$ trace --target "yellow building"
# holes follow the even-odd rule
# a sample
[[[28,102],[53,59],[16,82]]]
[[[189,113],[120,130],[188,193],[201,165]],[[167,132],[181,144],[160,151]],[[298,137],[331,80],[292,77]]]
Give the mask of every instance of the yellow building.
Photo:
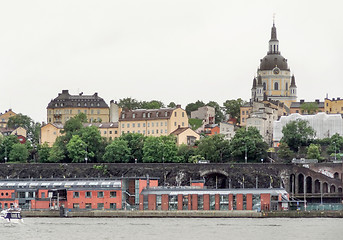
[[[328,114],[343,114],[343,99],[338,98],[336,99],[334,98],[331,100],[327,98],[325,98],[324,105],[325,112]]]
[[[295,78],[293,74],[292,76],[288,64],[287,59],[284,58],[279,50],[279,42],[277,38],[277,34],[274,22],[271,33],[271,38],[269,41],[269,50],[264,58],[260,60],[260,65],[257,71],[257,76],[259,77],[253,79],[253,86],[251,90],[251,97],[252,101],[257,101],[270,100],[279,101],[283,103],[288,107],[290,107],[292,102],[295,102],[297,98],[297,88],[295,82]]]
[[[90,123],[84,124],[84,127],[87,127],[94,126],[98,128],[102,137],[109,139],[107,140],[112,140],[120,136],[120,133],[118,127],[118,122],[107,122],[105,123]]]
[[[120,115],[119,120],[119,124],[120,134],[129,133],[140,133],[146,136],[155,136],[168,135],[180,127],[188,127],[188,117],[185,110],[181,108],[178,104],[176,108],[147,109],[129,110],[123,110]]]
[[[192,128],[187,127],[181,128],[182,127],[178,128],[170,134],[176,136],[177,140],[177,145],[185,144],[186,145],[190,146],[194,146],[195,142],[195,141],[200,139],[200,135],[191,129]]]
[[[12,109],[8,109],[10,110],[6,110],[5,113],[1,114],[3,113],[0,113],[0,128],[6,128],[7,126],[8,121],[10,117],[12,117],[16,115],[17,114],[13,112]]]
[[[63,125],[59,123],[49,123],[41,127],[41,143],[42,145],[45,141],[51,147],[55,142],[57,138],[58,137],[64,135],[60,132],[63,130]],[[98,128],[101,136],[108,139],[108,140],[112,140],[115,138],[119,137],[118,123],[106,122],[108,123],[86,123],[82,126],[87,127],[94,126]]]
[[[49,103],[47,109],[47,123],[60,123],[64,124],[66,121],[80,113],[85,113],[89,122],[109,122],[109,118],[110,114],[109,112],[109,108],[105,101],[96,93],[92,95],[84,95],[81,93],[78,95],[70,95],[68,90],[62,90],[62,93],[59,93],[58,96]]]
[[[52,147],[56,140],[56,138],[62,135],[61,131],[63,130],[63,125],[60,123],[49,123],[41,127],[41,134],[40,138],[41,144],[44,144],[45,142],[49,145],[48,146]]]

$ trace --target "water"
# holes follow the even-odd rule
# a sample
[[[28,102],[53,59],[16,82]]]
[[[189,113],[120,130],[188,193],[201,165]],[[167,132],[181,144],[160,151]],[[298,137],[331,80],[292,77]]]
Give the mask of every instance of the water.
[[[184,218],[24,218],[25,223],[16,225],[0,225],[0,239],[8,240],[15,239],[35,240],[40,239],[44,240],[55,239],[61,240],[112,239],[166,240],[189,239],[203,240],[230,239],[280,239],[284,240],[293,239],[310,240],[318,239],[322,240],[337,239],[341,239],[343,232],[343,219],[325,218],[289,219],[285,218],[254,219],[244,218],[235,219],[215,218],[216,219],[192,218],[188,219]]]

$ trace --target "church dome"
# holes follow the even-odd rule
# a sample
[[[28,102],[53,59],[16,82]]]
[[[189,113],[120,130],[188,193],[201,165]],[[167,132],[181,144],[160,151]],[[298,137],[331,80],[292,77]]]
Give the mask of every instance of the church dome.
[[[262,60],[261,58],[260,66],[260,70],[273,70],[276,66],[281,70],[289,70],[288,66],[287,61],[284,57],[279,54],[267,54]]]

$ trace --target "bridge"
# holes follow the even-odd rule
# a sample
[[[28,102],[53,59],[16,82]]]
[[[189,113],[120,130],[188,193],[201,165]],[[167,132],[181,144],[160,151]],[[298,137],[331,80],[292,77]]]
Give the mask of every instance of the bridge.
[[[340,202],[342,199],[342,164],[333,163],[313,164],[287,164],[265,163],[238,164],[232,163],[185,164],[167,163],[156,163],[152,164],[142,163],[130,163],[122,164],[100,163],[76,164],[71,163],[65,164],[1,164],[0,165],[0,179],[13,178],[100,178],[133,177],[147,176],[160,178],[160,185],[169,186],[189,186],[191,181],[196,180],[204,180],[207,188],[253,188],[284,187],[290,194],[294,198],[311,200],[313,202]]]

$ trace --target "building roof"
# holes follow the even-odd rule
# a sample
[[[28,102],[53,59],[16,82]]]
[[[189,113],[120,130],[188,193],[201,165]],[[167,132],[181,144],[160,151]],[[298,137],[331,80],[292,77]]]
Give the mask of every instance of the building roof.
[[[182,128],[180,127],[178,128],[171,133],[170,134],[174,135],[178,135],[182,133],[188,129],[189,129],[191,128],[187,127]],[[192,128],[191,130],[193,131]]]
[[[298,102],[292,102],[290,108],[300,108],[302,104],[307,103],[316,103],[318,104],[318,108],[324,108],[324,102],[315,101],[313,102],[309,102],[302,101]]]
[[[64,127],[65,126],[61,123],[49,123],[44,125],[43,124],[42,128],[47,126],[50,125],[51,125],[58,129],[63,129]]]
[[[98,128],[118,128],[119,124],[118,126],[118,122],[106,122],[102,123],[84,123],[83,126],[86,127],[94,126]]]
[[[130,121],[149,120],[166,119],[170,119],[171,116],[173,111],[178,108],[182,108],[179,104],[176,108],[169,108],[151,109],[147,109],[127,110],[123,110],[120,115],[119,117],[119,121]]]
[[[58,93],[58,97],[50,101],[47,108],[108,108],[108,106],[106,102],[102,98],[98,96],[98,93],[94,93],[93,95],[83,95],[83,92],[78,95],[70,95],[68,90],[62,90],[62,93]]]

